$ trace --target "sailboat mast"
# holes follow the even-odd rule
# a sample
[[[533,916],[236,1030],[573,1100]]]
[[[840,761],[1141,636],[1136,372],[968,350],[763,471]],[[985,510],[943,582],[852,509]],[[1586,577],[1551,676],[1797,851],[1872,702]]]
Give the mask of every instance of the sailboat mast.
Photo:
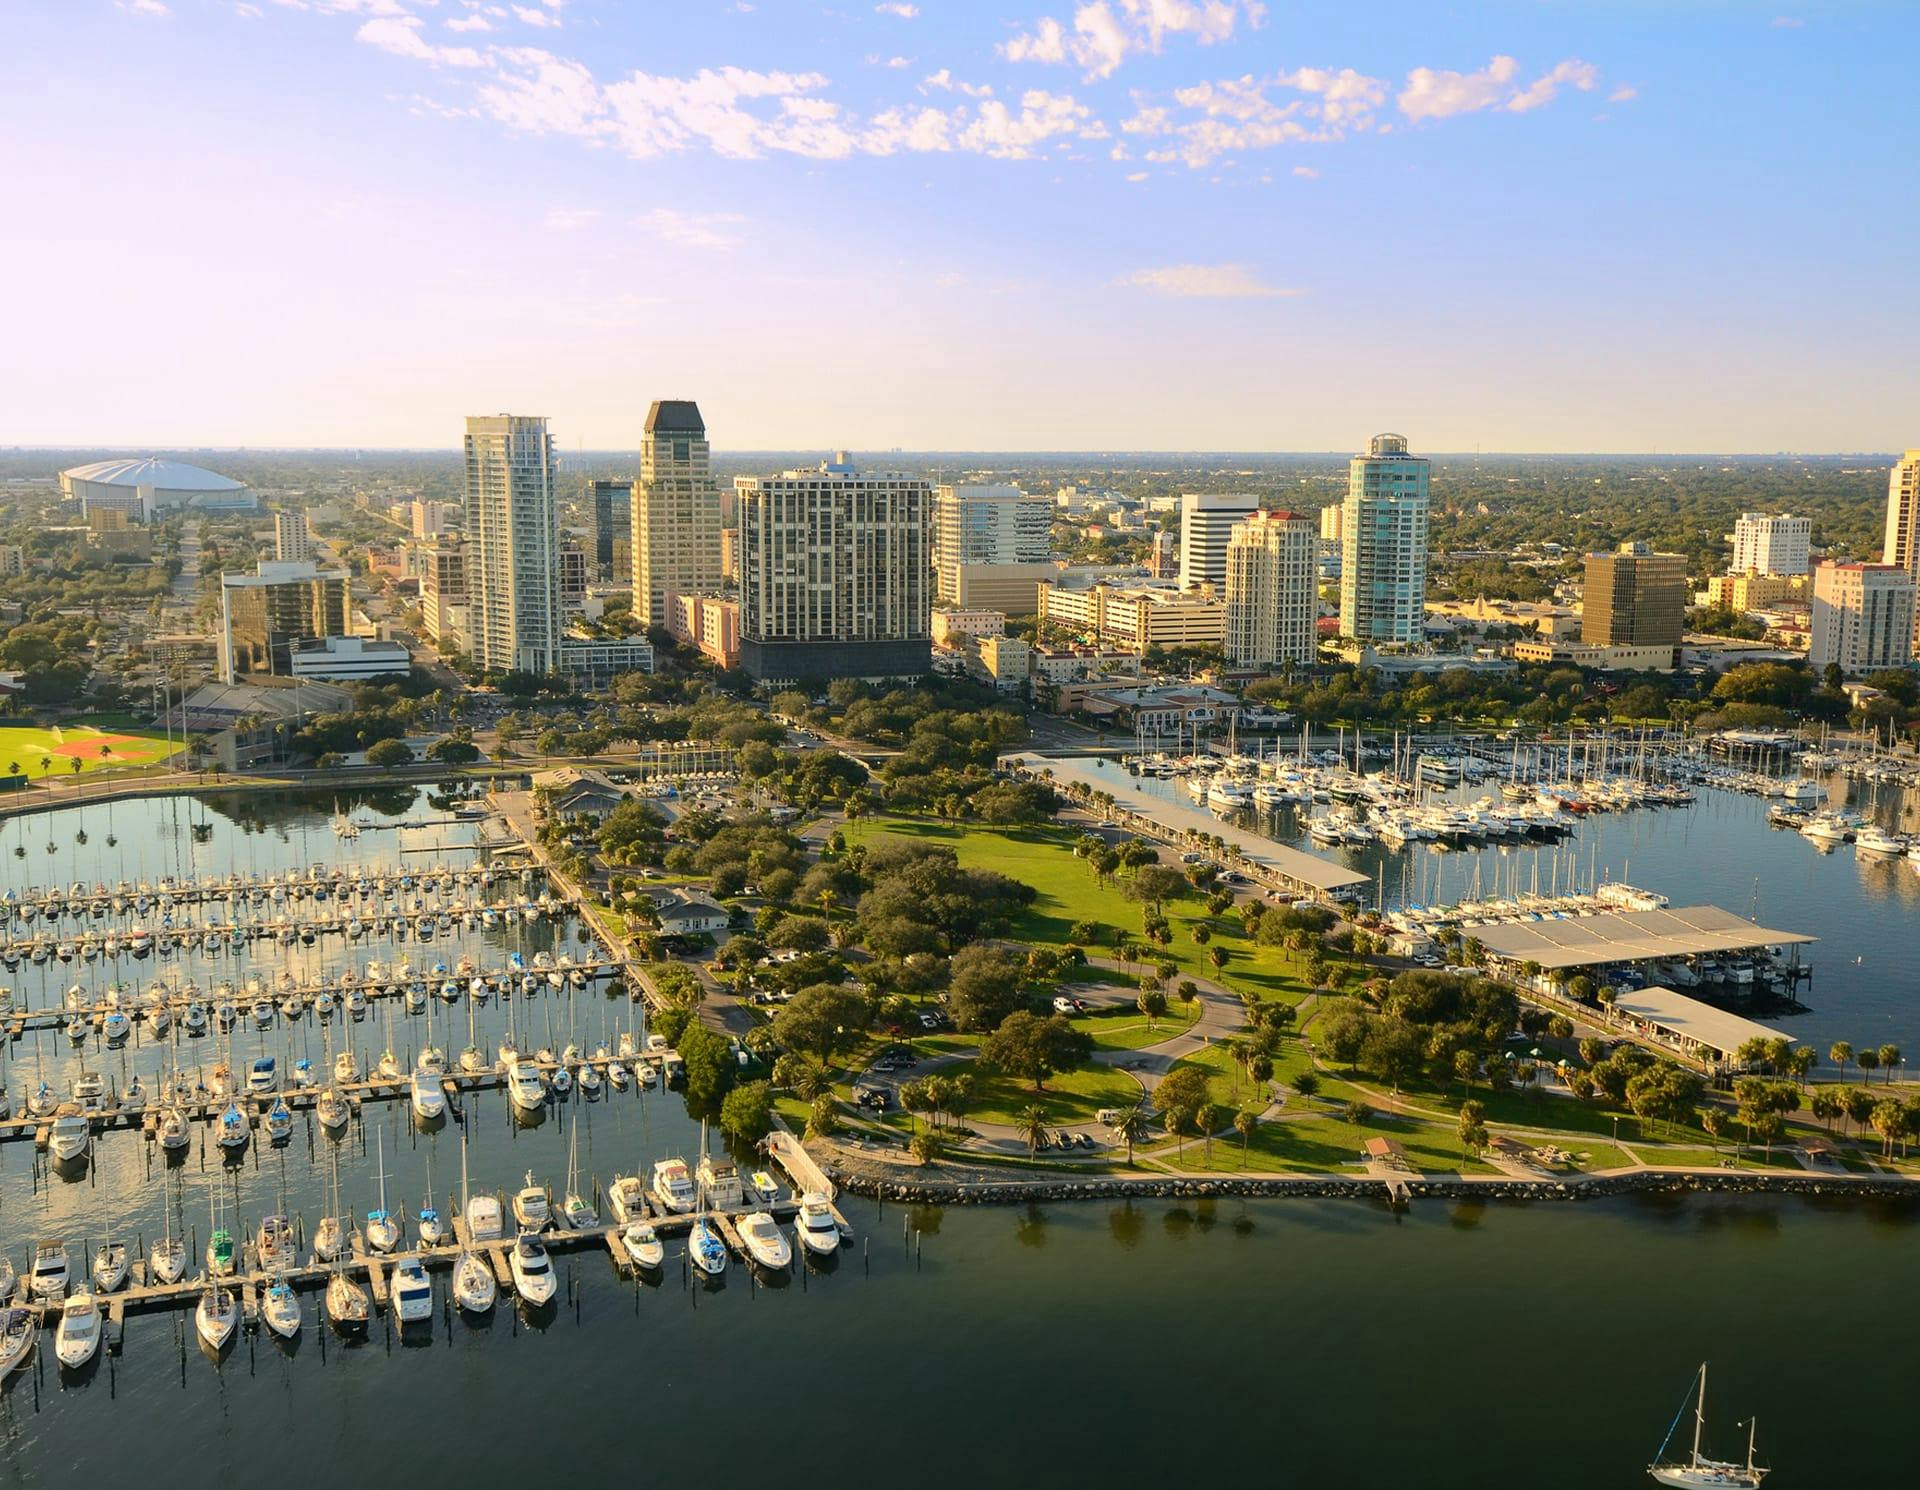
[[[1699,1386],[1696,1401],[1696,1420],[1692,1451],[1692,1458],[1695,1465],[1699,1464],[1702,1434],[1704,1425],[1704,1398],[1707,1369],[1707,1363],[1703,1362],[1700,1373]]]

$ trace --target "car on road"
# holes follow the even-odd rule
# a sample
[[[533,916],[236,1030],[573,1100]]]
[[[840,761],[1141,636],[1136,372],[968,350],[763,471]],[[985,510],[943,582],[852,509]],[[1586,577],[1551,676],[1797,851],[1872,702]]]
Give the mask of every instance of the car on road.
[[[1054,1012],[1065,1015],[1070,1015],[1077,1012],[1075,1000],[1067,995],[1056,995],[1051,1002]]]

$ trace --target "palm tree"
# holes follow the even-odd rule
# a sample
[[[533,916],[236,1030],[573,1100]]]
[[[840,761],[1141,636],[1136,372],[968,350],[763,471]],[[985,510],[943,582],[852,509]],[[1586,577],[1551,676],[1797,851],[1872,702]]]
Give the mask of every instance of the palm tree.
[[[1125,1111],[1112,1126],[1112,1131],[1126,1143],[1128,1164],[1132,1165],[1135,1142],[1148,1134],[1149,1122],[1145,1101],[1139,1101]]]
[[[1036,1157],[1038,1149],[1046,1135],[1046,1111],[1041,1105],[1033,1104],[1025,1108],[1020,1115],[1018,1125],[1019,1135],[1027,1142],[1030,1158]]]
[[[1894,1078],[1895,1068],[1900,1064],[1902,1057],[1900,1049],[1897,1045],[1889,1043],[1878,1047],[1877,1058],[1880,1068],[1886,1073],[1885,1080],[1890,1083]]]
[[[1243,1169],[1247,1164],[1247,1157],[1251,1139],[1259,1124],[1259,1112],[1251,1106],[1239,1109],[1234,1115],[1233,1124],[1243,1141]]]
[[[1854,1052],[1851,1043],[1843,1040],[1834,1042],[1830,1047],[1828,1054],[1829,1061],[1843,1072],[1852,1061]]]
[[[1855,1064],[1863,1074],[1863,1079],[1870,1081],[1872,1071],[1879,1065],[1879,1055],[1877,1049],[1868,1048],[1857,1051],[1854,1056]]]
[[[1209,1167],[1211,1166],[1211,1142],[1217,1122],[1217,1109],[1212,1102],[1204,1102],[1195,1110],[1195,1122],[1204,1140],[1205,1150]]]

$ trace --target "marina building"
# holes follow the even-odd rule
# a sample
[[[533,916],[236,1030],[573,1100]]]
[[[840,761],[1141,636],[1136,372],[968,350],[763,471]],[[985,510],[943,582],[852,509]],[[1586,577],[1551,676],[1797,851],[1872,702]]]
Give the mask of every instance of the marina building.
[[[923,677],[931,668],[931,485],[922,479],[895,473],[860,473],[844,451],[814,470],[735,479],[740,545],[740,664],[759,681],[849,677],[877,680]]]
[[[1262,510],[1234,526],[1228,545],[1225,584],[1225,652],[1229,666],[1244,667],[1312,666],[1317,652],[1317,537],[1312,519],[1294,512]]]
[[[1410,454],[1406,437],[1387,432],[1370,439],[1368,452],[1350,460],[1348,493],[1341,510],[1341,634],[1361,644],[1413,645],[1423,642],[1430,476],[1429,461]]]
[[[1015,616],[1035,613],[1039,583],[1056,572],[1050,561],[1050,532],[1054,506],[1046,497],[1030,496],[1014,485],[941,485],[934,491],[932,540],[937,603],[962,609],[989,608]]]
[[[233,573],[221,575],[220,677],[229,684],[253,675],[291,675],[290,650],[295,643],[342,636],[347,632],[348,575],[343,571],[323,571],[313,564],[262,560],[253,574]]]
[[[465,448],[466,511],[471,542],[467,549],[467,581],[473,659],[488,672],[520,671],[543,675],[558,671],[562,626],[558,514],[552,440],[545,417],[505,415],[471,417],[466,421]]]
[[[1182,588],[1196,588],[1202,585],[1223,586],[1226,576],[1227,550],[1234,525],[1260,510],[1260,500],[1251,494],[1187,493],[1180,498],[1180,536],[1179,577]]]
[[[1807,574],[1809,570],[1812,519],[1788,515],[1771,516],[1755,513],[1742,513],[1729,539],[1732,546],[1730,573],[1786,576]]]
[[[722,583],[720,494],[711,470],[709,441],[697,404],[689,400],[655,400],[648,411],[641,446],[641,474],[631,493],[631,546],[634,614],[648,624],[666,624],[668,594],[713,594]]]
[[[1809,663],[1817,670],[1834,663],[1849,674],[1908,664],[1914,656],[1916,585],[1910,570],[1895,564],[1836,563],[1825,560],[1815,568],[1810,622]]]

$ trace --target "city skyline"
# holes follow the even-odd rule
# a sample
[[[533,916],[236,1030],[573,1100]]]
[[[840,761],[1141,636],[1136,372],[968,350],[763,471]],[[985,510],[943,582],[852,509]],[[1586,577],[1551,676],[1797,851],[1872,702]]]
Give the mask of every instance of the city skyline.
[[[24,232],[6,250],[34,366],[0,375],[1,443],[122,447],[445,448],[444,430],[477,408],[548,409],[563,449],[632,449],[651,389],[690,389],[733,449],[1339,451],[1385,425],[1433,452],[1896,451],[1910,447],[1917,380],[1892,333],[1920,304],[1901,251],[1913,209],[1892,190],[1913,143],[1875,104],[1900,87],[1906,20],[1886,7],[1818,3],[1784,13],[1695,4],[1624,16],[1604,4],[1488,4],[1463,17],[1405,4],[1346,15],[1237,3],[1005,0],[1001,6],[685,7],[655,17],[596,0],[513,7],[403,0],[82,1],[12,18],[0,75],[18,106],[5,134]],[[84,58],[88,107],[76,114],[68,89],[75,58]],[[522,182],[510,221],[492,208],[498,180]],[[144,355],[103,358],[137,326]]]

